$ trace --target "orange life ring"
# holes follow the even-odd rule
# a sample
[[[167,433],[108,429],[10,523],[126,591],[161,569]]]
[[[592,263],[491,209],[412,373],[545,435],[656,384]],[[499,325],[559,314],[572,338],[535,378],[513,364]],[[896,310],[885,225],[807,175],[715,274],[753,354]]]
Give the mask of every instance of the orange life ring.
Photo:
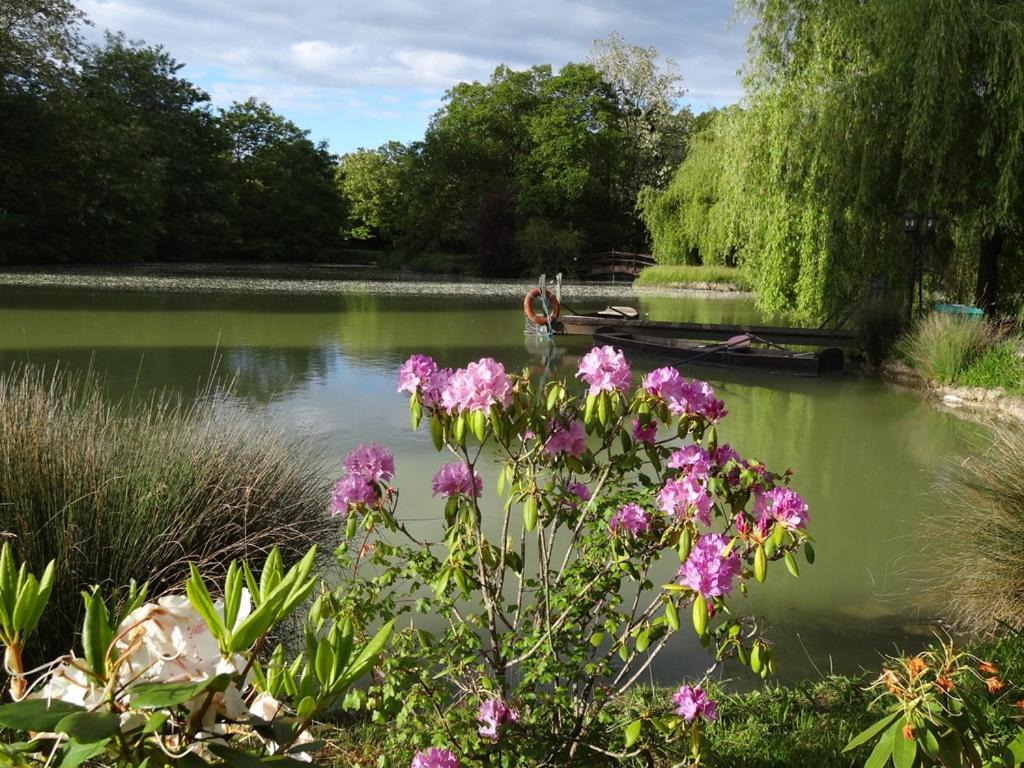
[[[524,314],[529,321],[538,326],[545,326],[554,323],[557,319],[560,313],[560,306],[556,297],[549,291],[545,291],[548,304],[550,308],[550,315],[546,316],[533,312],[533,301],[541,296],[540,288],[533,288],[525,295],[523,303]]]

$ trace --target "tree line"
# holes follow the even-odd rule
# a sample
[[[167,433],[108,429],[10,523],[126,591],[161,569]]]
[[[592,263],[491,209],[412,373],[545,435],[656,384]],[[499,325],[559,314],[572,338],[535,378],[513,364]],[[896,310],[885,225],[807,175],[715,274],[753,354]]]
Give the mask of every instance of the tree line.
[[[835,316],[881,287],[889,287],[904,303],[915,272],[923,272],[925,283],[954,300],[976,304],[994,313],[1015,311],[1024,295],[1024,4],[1018,0],[908,0],[898,3],[851,3],[844,0],[741,0],[754,21],[745,73],[746,97],[742,105],[718,112],[694,141],[665,191],[644,194],[639,202],[659,259],[668,263],[738,263],[751,277],[764,310],[791,313],[810,322]],[[924,239],[920,266],[904,229],[903,212],[934,212],[939,223],[935,235]]]
[[[663,187],[684,155],[694,120],[688,109],[678,109],[679,72],[653,49],[631,46],[615,35],[595,46],[590,62],[516,70],[500,65],[487,82],[460,83],[447,92],[422,141],[364,149],[338,157],[268,105],[253,99],[214,110],[208,94],[181,75],[182,66],[164,48],[108,33],[101,45],[86,44],[79,31],[87,20],[70,0],[0,0],[0,261],[12,263],[251,260],[314,261],[344,258],[345,247],[468,254],[483,275],[512,275],[539,269],[570,269],[579,253],[612,249],[644,250],[648,236],[634,205],[641,187]]]

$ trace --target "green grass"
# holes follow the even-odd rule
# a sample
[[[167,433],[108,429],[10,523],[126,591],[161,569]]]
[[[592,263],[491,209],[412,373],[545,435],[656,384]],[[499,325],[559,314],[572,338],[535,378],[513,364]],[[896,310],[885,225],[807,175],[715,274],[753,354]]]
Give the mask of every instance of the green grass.
[[[972,362],[957,379],[958,384],[968,386],[990,388],[1001,387],[1011,394],[1024,394],[1024,358],[1020,357],[1018,349],[1021,342],[1017,339],[1011,339],[988,349],[983,355]]]
[[[708,741],[705,766],[709,768],[799,768],[846,768],[862,765],[869,751],[865,748],[843,755],[842,750],[848,740],[872,723],[878,716],[867,711],[870,696],[863,691],[866,681],[856,678],[835,676],[790,686],[772,685],[747,693],[727,695],[713,686],[710,694],[719,701],[720,720],[708,726],[706,732]],[[390,746],[388,724],[355,720],[335,727],[325,727],[318,735],[329,744],[323,762],[339,768],[371,768],[384,755],[389,766],[407,766],[414,750]],[[677,742],[650,755],[652,762],[642,759],[619,762],[588,752],[574,764],[581,767],[614,766],[669,768],[687,757],[688,744]],[[668,689],[636,689],[632,696],[667,703],[673,691]],[[601,745],[611,751],[621,750],[621,731],[615,731],[615,742]]]
[[[898,345],[899,351],[918,372],[928,380],[947,385],[958,383],[964,371],[998,341],[998,331],[988,321],[937,313],[932,313],[920,319]]]
[[[738,269],[717,265],[659,265],[645,268],[637,278],[635,284],[639,286],[685,286],[699,284],[712,284],[731,285],[741,290],[751,290],[750,281]]]
[[[279,545],[289,561],[317,542],[331,544],[336,526],[326,514],[328,493],[323,456],[315,443],[251,415],[229,396],[212,388],[190,405],[173,396],[126,403],[109,402],[98,379],[19,366],[0,379],[0,533],[11,538],[16,555],[38,574],[49,559],[56,559],[56,584],[42,624],[29,649],[33,660],[46,661],[69,650],[80,622],[83,589],[99,584],[106,590],[149,579],[151,596],[179,589],[191,561],[203,565],[205,575],[215,576],[231,558],[249,557],[259,561],[272,545]]]

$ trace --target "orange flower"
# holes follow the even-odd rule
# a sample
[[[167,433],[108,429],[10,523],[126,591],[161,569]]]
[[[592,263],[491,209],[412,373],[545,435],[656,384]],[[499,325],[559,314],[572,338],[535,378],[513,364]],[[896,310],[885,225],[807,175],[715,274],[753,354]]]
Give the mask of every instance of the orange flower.
[[[999,694],[1004,690],[1005,686],[1004,682],[996,676],[993,676],[985,679],[987,689],[989,694],[994,696]]]
[[[883,669],[882,680],[889,692],[895,695],[899,694],[901,690],[898,679],[892,671],[888,669]]]
[[[947,675],[943,674],[937,678],[935,685],[945,692],[949,692],[954,686],[953,682]]]
[[[1022,699],[1015,702],[1015,706],[1020,709],[1024,710],[1024,699]]]
[[[924,672],[928,668],[926,662],[919,656],[907,658],[905,663],[910,679],[912,680]]]
[[[902,730],[903,739],[910,740],[914,738],[914,728],[913,724],[908,722],[904,726]]]
[[[979,672],[983,674],[991,675],[998,674],[999,670],[995,665],[987,661],[983,661],[978,668]]]

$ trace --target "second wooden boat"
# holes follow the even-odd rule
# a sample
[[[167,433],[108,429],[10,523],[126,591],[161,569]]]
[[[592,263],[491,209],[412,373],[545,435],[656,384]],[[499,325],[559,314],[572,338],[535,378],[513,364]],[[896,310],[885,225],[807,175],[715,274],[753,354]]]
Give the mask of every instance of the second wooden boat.
[[[801,352],[785,349],[773,344],[754,346],[763,340],[751,334],[742,334],[722,342],[703,344],[686,339],[649,334],[646,329],[628,329],[613,327],[598,327],[593,333],[595,342],[682,364],[693,364],[742,368],[766,372],[810,376],[842,372],[844,361],[842,349],[830,347],[808,352]]]

